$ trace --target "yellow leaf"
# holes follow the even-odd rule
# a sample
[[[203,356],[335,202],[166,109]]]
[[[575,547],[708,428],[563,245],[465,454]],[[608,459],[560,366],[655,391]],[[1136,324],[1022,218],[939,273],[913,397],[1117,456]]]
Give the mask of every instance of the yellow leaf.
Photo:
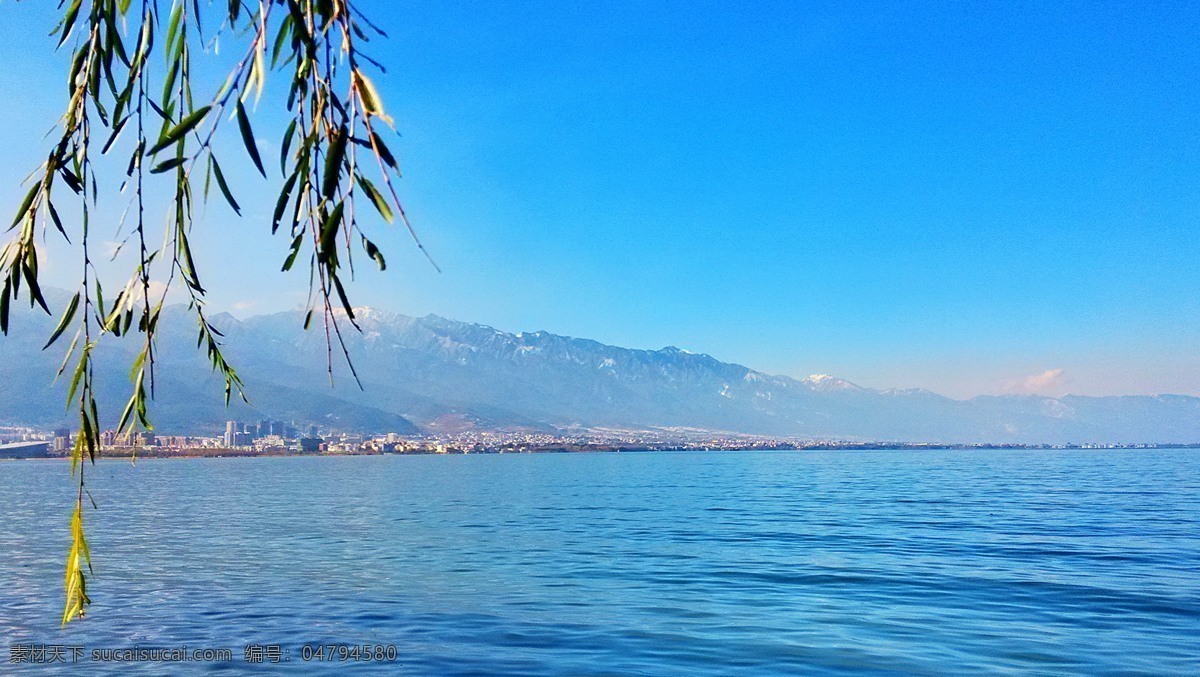
[[[261,97],[265,79],[266,70],[264,57],[266,48],[265,41],[260,41],[260,46],[255,51],[255,57],[253,73],[256,79],[255,86],[255,106],[257,107]]]
[[[381,100],[375,87],[371,80],[360,71],[355,69],[354,74],[354,78],[357,90],[365,112],[369,115],[377,117],[384,121],[390,126],[392,125],[392,119],[386,115],[383,109]]]

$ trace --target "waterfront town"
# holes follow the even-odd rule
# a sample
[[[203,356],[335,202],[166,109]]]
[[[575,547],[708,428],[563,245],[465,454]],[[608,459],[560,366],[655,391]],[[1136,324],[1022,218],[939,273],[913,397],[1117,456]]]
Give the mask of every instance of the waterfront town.
[[[226,421],[224,434],[214,436],[157,434],[145,431],[122,435],[110,429],[101,433],[100,456],[143,458],[326,455],[518,453],[697,450],[831,450],[1018,448],[1058,449],[1149,448],[1187,445],[1119,444],[1025,445],[902,443],[878,441],[830,440],[749,435],[678,427],[641,430],[610,428],[591,428],[573,432],[471,430],[449,434],[375,434],[327,429],[274,420],[263,420],[253,423]],[[74,440],[74,432],[64,428],[49,430],[17,425],[0,425],[0,459],[59,458],[69,456]]]
[[[143,457],[329,455],[514,453],[641,450],[760,449],[793,449],[818,444],[812,441],[714,432],[680,428],[649,430],[590,429],[576,433],[551,433],[531,430],[499,431],[486,430],[458,432],[450,434],[399,434],[394,432],[375,434],[325,429],[272,420],[255,422],[227,421],[224,434],[215,436],[158,434],[142,431],[123,435],[109,429],[101,434],[101,455],[113,457]],[[17,426],[0,426],[0,458],[50,458],[68,456],[74,442],[73,431],[66,429],[47,430]]]

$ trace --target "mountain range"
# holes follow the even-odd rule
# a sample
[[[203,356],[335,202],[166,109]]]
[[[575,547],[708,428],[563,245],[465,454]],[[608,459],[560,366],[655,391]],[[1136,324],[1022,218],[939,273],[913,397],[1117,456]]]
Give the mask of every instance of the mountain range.
[[[152,418],[160,432],[182,434],[220,434],[225,420],[276,419],[363,432],[452,432],[467,429],[569,431],[599,427],[631,429],[682,427],[762,435],[848,440],[951,443],[1182,443],[1200,441],[1200,398],[1178,395],[1101,397],[1009,395],[956,400],[921,389],[873,390],[827,375],[798,379],[765,373],[671,346],[658,350],[627,349],[541,331],[514,333],[431,315],[417,318],[364,307],[355,311],[362,332],[342,332],[363,388],[356,386],[335,346],[331,387],[325,334],[318,320],[309,331],[302,330],[303,312],[288,312],[237,319],[225,313],[211,318],[225,336],[225,353],[244,380],[251,404],[223,405],[223,386],[195,345],[195,323],[186,307],[166,308],[160,326]],[[64,406],[65,383],[51,383],[68,341],[41,349],[56,320],[39,312],[14,309],[9,336],[0,336],[0,423],[52,426],[69,421]],[[128,368],[139,347],[136,339],[105,339],[97,367],[98,399],[114,420],[129,394]],[[62,308],[66,298],[57,292],[49,296]]]

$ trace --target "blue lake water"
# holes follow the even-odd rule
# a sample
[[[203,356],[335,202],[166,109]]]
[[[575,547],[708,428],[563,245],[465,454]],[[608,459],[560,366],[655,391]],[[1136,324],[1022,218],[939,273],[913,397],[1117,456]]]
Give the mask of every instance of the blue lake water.
[[[907,673],[1200,673],[1200,450],[1102,451],[727,452],[312,458],[104,461],[87,471],[99,509],[86,512],[96,566],[89,617],[60,630],[62,568],[72,487],[64,462],[0,462],[0,662],[10,646],[24,643],[109,648],[153,647],[230,648],[233,662],[120,665],[121,672],[246,671],[245,645],[279,644],[293,670],[337,674],[346,664],[302,661],[304,644],[394,644],[397,660],[354,667],[411,674],[746,674],[884,672]]]

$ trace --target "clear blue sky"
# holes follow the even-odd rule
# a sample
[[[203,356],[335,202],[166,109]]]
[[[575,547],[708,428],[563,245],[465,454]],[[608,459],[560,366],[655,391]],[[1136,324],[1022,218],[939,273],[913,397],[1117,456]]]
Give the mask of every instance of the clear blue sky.
[[[955,396],[1031,390],[1050,393],[1200,393],[1200,7],[1194,3],[658,3],[418,2],[362,2],[392,36],[370,52],[390,68],[377,82],[401,133],[402,197],[444,273],[435,274],[397,230],[381,238],[393,268],[359,276],[355,300],[409,314],[435,313],[515,331],[540,329],[634,347],[677,345],[777,374],[832,373],[872,387],[924,387]],[[2,8],[0,88],[5,145],[0,202],[11,213],[20,193],[15,184],[40,160],[46,128],[64,104],[63,58],[47,58],[53,3],[6,3]],[[239,221],[215,202],[198,226],[231,242],[201,248],[214,305],[242,315],[295,307],[305,295],[306,274],[277,275],[287,242],[269,237],[266,219],[280,178],[262,181],[242,166],[236,191],[249,216]],[[278,136],[278,90],[269,90],[257,114],[259,131]],[[51,274],[69,285],[68,267],[51,263]]]

